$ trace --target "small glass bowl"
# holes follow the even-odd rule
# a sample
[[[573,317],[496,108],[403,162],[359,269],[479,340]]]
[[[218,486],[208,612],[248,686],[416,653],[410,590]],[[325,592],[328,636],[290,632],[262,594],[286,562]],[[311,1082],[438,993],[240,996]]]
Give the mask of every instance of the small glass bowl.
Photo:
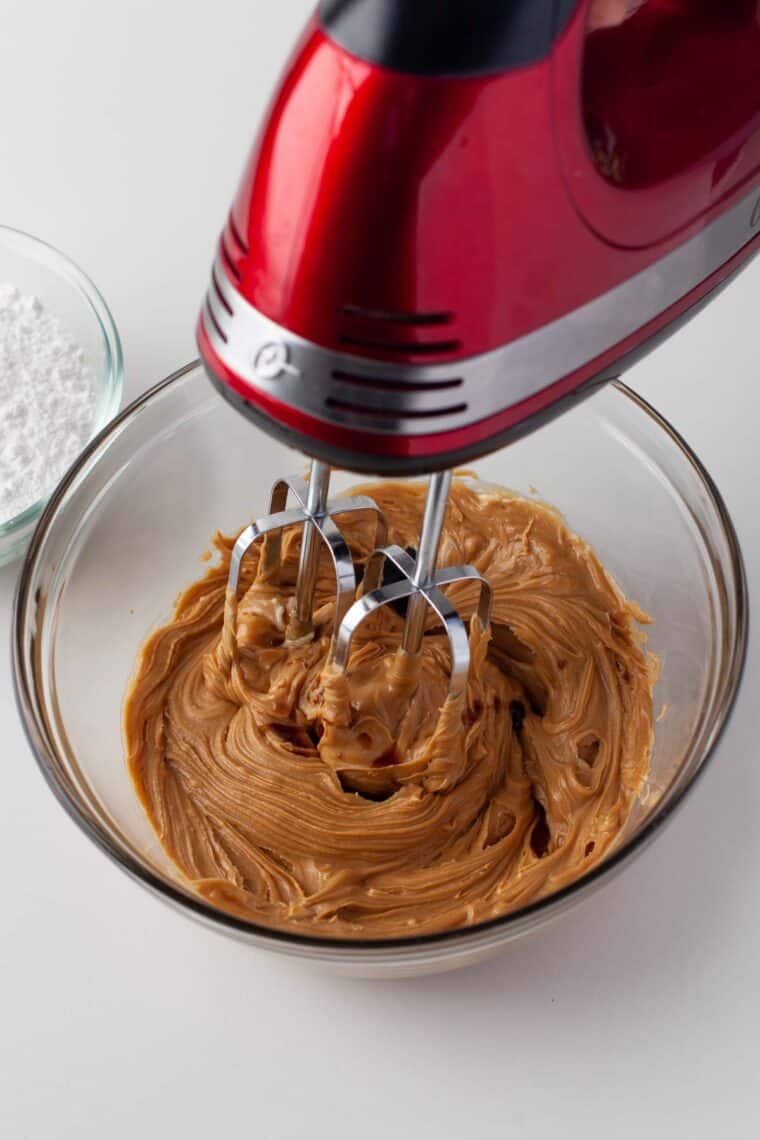
[[[59,318],[66,330],[81,347],[96,376],[97,388],[90,439],[96,435],[118,410],[122,395],[123,361],[121,344],[113,318],[103,298],[89,278],[63,254],[48,244],[24,232],[0,225],[0,284],[13,284],[22,293],[39,297],[47,310]],[[0,521],[0,567],[21,555],[26,547],[48,496],[44,496],[14,517]]]
[[[747,631],[746,590],[740,552],[731,522],[713,482],[685,443],[651,407],[622,385],[610,385],[530,436],[475,463],[480,478],[556,504],[572,528],[589,541],[627,594],[653,616],[647,642],[662,664],[655,695],[655,739],[650,778],[618,841],[606,859],[564,890],[493,921],[439,935],[381,942],[346,942],[272,931],[229,915],[200,898],[163,851],[140,806],[125,766],[120,711],[141,645],[150,631],[169,617],[178,591],[206,571],[201,558],[217,528],[230,534],[267,508],[269,486],[275,477],[304,470],[305,458],[258,431],[215,393],[197,364],[160,383],[125,411],[85,452],[56,490],[33,538],[19,583],[13,649],[17,697],[28,738],[50,788],[81,829],[122,869],[182,912],[252,945],[344,972],[376,976],[407,975],[464,965],[531,933],[594,892],[640,852],[672,814],[710,757],[732,704],[742,671]],[[333,473],[333,493],[340,494],[357,479],[344,472]]]

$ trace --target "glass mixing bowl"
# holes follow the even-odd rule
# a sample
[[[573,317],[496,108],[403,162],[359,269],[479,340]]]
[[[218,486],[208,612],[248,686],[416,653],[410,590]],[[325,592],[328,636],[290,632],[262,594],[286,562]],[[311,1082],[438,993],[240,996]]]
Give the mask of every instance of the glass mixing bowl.
[[[197,363],[162,382],[127,409],[90,446],[53,495],[31,543],[18,588],[13,656],[18,702],[33,751],[50,788],[83,831],[126,872],[180,910],[255,946],[362,975],[410,974],[468,963],[532,932],[600,887],[634,857],[664,824],[705,765],[727,717],[742,672],[747,614],[742,561],[731,522],[710,478],[682,440],[650,407],[622,385],[611,385],[539,431],[474,465],[482,478],[552,502],[564,512],[571,527],[591,542],[626,592],[655,617],[648,642],[663,666],[655,695],[657,720],[651,776],[620,840],[604,862],[560,893],[486,924],[437,936],[382,943],[347,943],[272,932],[219,911],[195,895],[162,850],[137,801],[124,762],[120,720],[123,698],[145,635],[170,616],[176,593],[205,571],[201,558],[217,528],[230,534],[268,507],[268,490],[275,476],[302,471],[306,460],[259,431],[217,397]],[[342,472],[333,479],[336,492],[356,481]]]
[[[48,311],[58,317],[67,331],[81,348],[96,377],[96,391],[90,438],[94,437],[118,410],[122,394],[123,365],[121,344],[113,318],[103,298],[89,278],[61,252],[26,233],[0,225],[0,284],[14,284],[22,293],[39,297]],[[9,519],[0,519],[0,566],[20,557],[27,545],[46,500],[47,495],[27,507],[23,512]]]

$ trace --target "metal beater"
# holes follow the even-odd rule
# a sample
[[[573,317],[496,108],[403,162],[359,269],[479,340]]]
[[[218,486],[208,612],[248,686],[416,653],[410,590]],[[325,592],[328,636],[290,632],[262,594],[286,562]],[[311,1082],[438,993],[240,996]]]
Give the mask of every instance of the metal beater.
[[[331,656],[335,667],[347,670],[353,634],[368,614],[386,605],[408,600],[400,651],[415,657],[421,652],[427,607],[433,610],[447,635],[451,652],[450,697],[463,692],[469,672],[469,645],[466,625],[440,588],[461,581],[477,581],[481,587],[477,616],[484,630],[489,624],[491,594],[488,582],[471,566],[457,566],[436,570],[436,561],[452,473],[438,473],[430,479],[416,559],[398,545],[384,545],[387,532],[385,518],[371,497],[359,495],[328,501],[330,468],[318,459],[312,462],[308,483],[297,475],[276,481],[272,490],[269,514],[253,522],[236,540],[230,562],[227,596],[234,622],[243,559],[253,545],[266,536],[272,536],[258,570],[265,575],[275,570],[280,558],[282,530],[295,525],[303,528],[293,609],[286,638],[295,642],[313,634],[313,605],[321,541],[330,552],[337,584]],[[355,566],[349,547],[333,515],[369,510],[377,516],[376,547],[366,563],[361,596],[354,601],[357,587]],[[381,586],[384,563],[395,566],[397,581]],[[289,492],[299,505],[285,510]]]

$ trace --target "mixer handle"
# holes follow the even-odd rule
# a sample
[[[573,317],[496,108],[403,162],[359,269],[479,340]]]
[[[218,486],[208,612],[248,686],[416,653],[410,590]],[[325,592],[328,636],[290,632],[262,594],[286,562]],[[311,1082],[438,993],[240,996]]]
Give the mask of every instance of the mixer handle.
[[[583,0],[470,0],[465,4],[436,0],[319,0],[318,20],[328,35],[350,53],[375,64],[406,73],[427,76],[456,76],[498,74],[535,62],[549,55],[553,43]]]

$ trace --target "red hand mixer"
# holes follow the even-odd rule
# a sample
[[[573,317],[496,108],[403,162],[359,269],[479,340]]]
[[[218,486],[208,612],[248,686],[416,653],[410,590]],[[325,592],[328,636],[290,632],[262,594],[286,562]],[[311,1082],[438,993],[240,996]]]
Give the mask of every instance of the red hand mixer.
[[[337,579],[333,659],[344,668],[357,623],[378,605],[407,601],[404,651],[419,653],[428,604],[435,610],[452,643],[452,693],[464,687],[468,665],[466,628],[440,588],[464,577],[481,581],[480,621],[488,621],[489,588],[470,567],[435,568],[452,468],[508,443],[630,366],[706,302],[760,249],[760,11],[756,0],[649,0],[637,5],[598,0],[322,0],[281,79],[224,229],[198,328],[199,347],[210,378],[225,397],[261,427],[313,457],[310,479],[280,479],[273,489],[271,514],[245,530],[234,547],[229,596],[236,598],[242,558],[253,542],[269,532],[266,559],[277,558],[282,527],[304,525],[290,637],[309,634],[320,541],[331,551]],[[369,562],[358,601],[353,560],[334,518],[349,510],[378,510],[369,498],[328,501],[330,467],[394,476],[432,472],[417,552],[386,546],[384,522],[378,513],[378,549]]]

